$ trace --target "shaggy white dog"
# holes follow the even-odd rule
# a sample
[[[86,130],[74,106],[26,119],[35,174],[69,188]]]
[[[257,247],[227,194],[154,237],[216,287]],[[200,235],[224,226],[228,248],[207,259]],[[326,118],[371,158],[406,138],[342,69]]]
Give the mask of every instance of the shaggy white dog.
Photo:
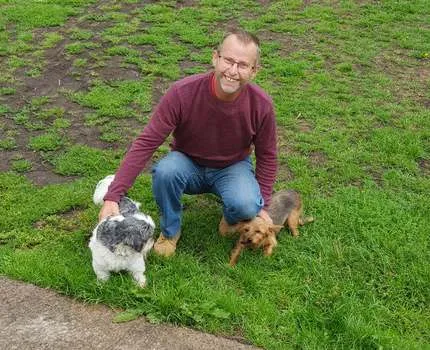
[[[140,203],[134,201],[127,197],[123,197],[119,203],[120,215],[108,217],[100,222],[94,229],[89,243],[89,247],[92,253],[92,265],[99,281],[107,281],[112,271],[117,272],[123,270],[130,271],[134,279],[140,287],[145,287],[146,283],[145,270],[145,262],[146,256],[154,244],[153,236],[155,225],[151,217],[139,211]],[[109,175],[98,183],[92,199],[96,205],[103,205],[103,198],[107,192],[109,185],[114,180],[114,175]]]

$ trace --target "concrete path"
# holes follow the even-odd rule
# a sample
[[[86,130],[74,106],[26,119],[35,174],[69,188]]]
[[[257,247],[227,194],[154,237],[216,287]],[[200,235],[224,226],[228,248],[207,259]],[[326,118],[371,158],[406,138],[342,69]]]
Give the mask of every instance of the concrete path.
[[[137,349],[141,350],[150,349],[158,350],[193,349],[199,350],[230,349],[258,349],[234,340],[198,332],[193,330],[164,325],[155,325],[147,323],[144,319],[138,319],[130,322],[117,324],[111,322],[115,312],[106,307],[98,305],[86,305],[46,289],[0,277],[0,349],[38,349],[73,349]]]

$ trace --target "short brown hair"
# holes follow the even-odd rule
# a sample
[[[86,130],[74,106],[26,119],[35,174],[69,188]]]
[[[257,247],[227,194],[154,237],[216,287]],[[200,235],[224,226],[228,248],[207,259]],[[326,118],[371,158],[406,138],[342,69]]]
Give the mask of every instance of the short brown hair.
[[[247,31],[242,29],[236,28],[237,29],[228,30],[230,31],[226,32],[218,46],[218,51],[220,52],[222,48],[222,46],[224,42],[229,36],[234,35],[240,42],[244,44],[248,44],[252,43],[256,46],[257,50],[257,64],[259,63],[260,59],[260,42],[257,36]]]

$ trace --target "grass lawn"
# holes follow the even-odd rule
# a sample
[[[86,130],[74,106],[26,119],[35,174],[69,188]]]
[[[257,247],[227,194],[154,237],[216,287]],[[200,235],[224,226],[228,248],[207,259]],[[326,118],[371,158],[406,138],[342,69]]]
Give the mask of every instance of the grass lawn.
[[[430,349],[430,0],[394,1],[266,1],[228,0],[174,1],[0,0],[0,274],[57,290],[85,302],[105,304],[120,310],[114,321],[122,322],[142,316],[155,323],[168,322],[239,339],[269,349]],[[216,234],[221,212],[219,201],[211,195],[184,197],[183,234],[175,257],[163,260],[150,253],[148,264],[148,288],[138,289],[128,274],[116,274],[103,286],[96,282],[87,245],[99,210],[90,200],[97,181],[116,170],[128,146],[145,125],[155,104],[174,80],[211,69],[211,52],[227,27],[240,26],[257,34],[262,42],[262,69],[255,81],[273,97],[279,129],[280,169],[275,189],[294,188],[302,193],[306,214],[315,217],[315,222],[302,228],[300,237],[294,240],[285,229],[280,235],[278,247],[269,259],[260,252],[245,251],[235,269],[228,266],[228,257],[235,241]],[[151,176],[145,170],[129,193],[158,222],[158,212],[151,193]],[[168,151],[168,142],[155,153],[154,162]]]

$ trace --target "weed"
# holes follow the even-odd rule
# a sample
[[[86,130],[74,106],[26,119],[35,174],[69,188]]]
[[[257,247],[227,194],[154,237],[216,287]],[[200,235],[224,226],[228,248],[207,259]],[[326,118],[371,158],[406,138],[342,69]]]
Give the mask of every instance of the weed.
[[[69,128],[72,124],[70,120],[63,118],[60,117],[60,118],[55,119],[52,124],[53,127],[57,129],[64,129]]]
[[[11,87],[3,87],[1,88],[0,89],[0,95],[14,95],[16,93],[16,89]]]
[[[56,44],[62,40],[63,40],[63,36],[60,34],[56,32],[50,32],[45,34],[45,37],[42,43],[42,47],[45,48],[45,49],[54,47]]]
[[[144,111],[148,111],[151,106],[151,93],[149,89],[150,79],[145,79],[147,80],[134,82],[130,81],[125,81],[111,82],[112,86],[107,84],[99,83],[95,84],[88,93],[76,93],[73,95],[73,99],[82,105],[96,109],[99,116],[108,116],[118,118],[125,118],[133,116],[135,113],[130,107],[130,103],[135,102]]]
[[[54,107],[38,112],[37,114],[37,118],[44,120],[45,120],[49,119],[53,117],[61,118],[64,116],[65,112],[64,108],[60,107]]]
[[[72,55],[76,55],[81,53],[88,49],[92,49],[100,47],[100,44],[98,44],[91,42],[83,42],[79,41],[79,42],[72,43],[65,46],[65,49],[68,54]]]
[[[16,56],[12,56],[8,61],[7,64],[10,68],[14,69],[24,67],[29,63],[24,59]]]
[[[41,71],[40,68],[36,67],[30,69],[25,71],[25,74],[29,77],[35,78],[40,76],[41,75]]]
[[[87,59],[79,58],[78,58],[73,61],[73,67],[79,68],[86,67],[87,65],[87,61],[88,63]]]
[[[54,162],[57,172],[64,175],[90,175],[108,173],[112,173],[120,160],[111,152],[98,150],[82,145],[74,145],[69,150],[55,158]]]
[[[29,148],[36,151],[53,151],[57,150],[63,145],[63,141],[61,137],[58,135],[54,133],[49,132],[41,135],[30,138],[29,144]]]
[[[51,99],[47,96],[41,96],[37,97],[31,98],[30,105],[32,109],[38,109],[42,106],[47,104],[50,100]]]
[[[70,38],[73,40],[84,40],[86,41],[92,38],[93,34],[91,31],[87,30],[82,30],[78,28],[72,28],[70,31]]]
[[[24,173],[30,171],[32,168],[32,164],[30,161],[23,159],[18,159],[20,160],[16,160],[12,161],[12,164],[11,169],[19,173]]]
[[[11,150],[16,148],[17,146],[17,144],[15,138],[11,137],[8,137],[0,139],[0,150]]]

